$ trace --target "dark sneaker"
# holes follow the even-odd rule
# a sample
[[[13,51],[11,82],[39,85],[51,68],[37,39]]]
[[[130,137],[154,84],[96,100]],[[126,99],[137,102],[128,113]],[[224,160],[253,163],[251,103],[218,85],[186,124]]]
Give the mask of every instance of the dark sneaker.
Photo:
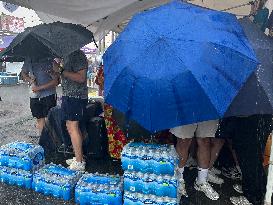
[[[222,172],[223,176],[224,176],[231,179],[236,180],[240,180],[242,179],[242,175],[241,174],[237,169],[238,168],[228,168],[230,169],[223,168]]]

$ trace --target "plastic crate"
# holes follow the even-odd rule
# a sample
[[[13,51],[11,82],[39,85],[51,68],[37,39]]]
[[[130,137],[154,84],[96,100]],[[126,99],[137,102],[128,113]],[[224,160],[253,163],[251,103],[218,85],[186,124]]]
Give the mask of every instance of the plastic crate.
[[[8,167],[22,169],[28,171],[33,171],[37,170],[44,165],[44,150],[41,146],[30,143],[22,142],[12,142],[14,143],[7,144],[1,147],[0,150],[0,166],[6,166]]]
[[[75,189],[75,199],[76,203],[83,205],[122,205],[122,197],[123,187],[122,182],[120,176],[116,175],[102,175],[95,173],[97,174],[87,174],[82,176],[82,177],[77,184],[77,185]]]
[[[32,188],[36,191],[42,193],[46,195],[51,195],[57,198],[60,198],[66,200],[70,200],[74,191],[76,184],[80,178],[82,174],[81,172],[71,170],[64,167],[60,165],[50,164],[48,164],[36,172],[34,173],[33,178]]]

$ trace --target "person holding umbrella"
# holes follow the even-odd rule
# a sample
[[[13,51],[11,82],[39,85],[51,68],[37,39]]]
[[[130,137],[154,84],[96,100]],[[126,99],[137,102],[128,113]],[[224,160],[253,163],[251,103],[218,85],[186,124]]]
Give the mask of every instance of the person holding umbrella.
[[[258,205],[263,204],[264,196],[266,189],[266,176],[263,164],[263,155],[267,139],[272,129],[273,97],[273,75],[272,71],[273,65],[272,61],[273,39],[267,36],[247,17],[239,20],[240,24],[244,30],[245,34],[249,40],[260,62],[258,68],[250,77],[238,94],[231,105],[227,113],[227,116],[237,116],[228,123],[229,128],[225,132],[232,132],[232,142],[237,155],[239,164],[242,172],[242,185],[234,185],[235,190],[243,195],[242,196],[229,198],[233,205]]]
[[[204,192],[207,197],[216,201],[220,196],[207,181],[207,177],[210,159],[210,138],[214,137],[219,119],[223,118],[238,92],[252,73],[256,70],[259,63],[251,46],[238,22],[236,16],[226,13],[199,7],[180,1],[172,1],[171,3],[140,13],[133,17],[128,25],[113,44],[108,48],[103,57],[105,82],[104,91],[105,101],[124,114],[129,120],[133,120],[152,133],[171,128],[172,133],[179,138],[177,148],[181,158],[179,173],[183,174],[183,167],[188,155],[188,147],[194,134],[198,139],[199,149],[198,154],[199,160],[199,175],[194,185],[195,189]],[[185,194],[182,175],[179,179],[181,186],[179,192]]]
[[[62,104],[61,106],[63,114],[63,118],[66,122],[66,126],[71,139],[75,155],[74,158],[66,161],[70,169],[75,170],[84,171],[86,163],[83,157],[83,152],[82,148],[83,136],[80,130],[79,125],[80,121],[84,120],[84,115],[88,99],[87,74],[88,62],[86,57],[82,51],[78,50],[64,58],[63,63],[63,67],[59,59],[55,59],[53,63],[53,68],[56,73],[61,77],[62,81],[62,90],[63,94],[62,99]]]
[[[39,131],[39,136],[42,131],[45,124],[45,120],[48,114],[48,112],[52,107],[56,106],[56,87],[59,83],[58,77],[51,76],[49,73],[52,71],[52,59],[44,58],[46,59],[38,59],[38,60],[27,58],[24,63],[22,70],[22,77],[24,81],[29,83],[30,87],[30,107],[33,117],[37,118],[37,126],[36,126]]]
[[[69,161],[70,167],[71,169],[80,170],[85,170],[85,164],[82,152],[82,134],[79,129],[79,121],[83,119],[84,110],[88,100],[87,77],[86,78],[88,65],[86,57],[80,50],[80,48],[94,40],[93,33],[83,26],[78,24],[56,22],[47,24],[42,24],[29,28],[25,29],[25,31],[18,34],[11,43],[0,56],[8,61],[15,62],[22,61],[25,57],[34,56],[38,59],[41,57],[50,56],[57,56],[64,59],[64,67],[60,65],[61,59],[54,59],[53,66],[54,73],[50,73],[50,75],[60,77],[61,75],[62,81],[63,97],[62,106],[64,117],[68,131],[70,135],[76,158]],[[28,77],[28,79],[31,83],[34,80]],[[36,91],[36,86],[32,89]]]
[[[198,176],[194,184],[194,188],[199,191],[202,191],[209,199],[213,200],[217,200],[219,197],[219,195],[212,187],[208,182],[208,174],[210,162],[210,138],[214,137],[218,126],[218,120],[213,120],[197,123],[195,123],[190,125],[180,126],[170,129],[170,132],[177,137],[177,142],[176,149],[180,159],[179,165],[177,171],[177,173],[180,185],[178,191],[182,194],[187,196],[185,186],[183,175],[185,166],[188,158],[188,153],[193,137],[195,136],[197,140],[198,147],[197,151],[198,167]]]

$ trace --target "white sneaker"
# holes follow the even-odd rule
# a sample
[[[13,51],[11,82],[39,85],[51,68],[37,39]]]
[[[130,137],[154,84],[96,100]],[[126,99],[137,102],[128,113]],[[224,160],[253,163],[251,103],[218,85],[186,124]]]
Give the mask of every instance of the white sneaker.
[[[234,190],[239,193],[242,194],[243,194],[242,186],[238,184],[234,184],[236,185],[233,185]]]
[[[76,157],[72,157],[74,158],[68,159],[66,160],[66,164],[70,166],[73,162],[74,161],[76,161]]]
[[[232,204],[237,205],[254,205],[248,201],[244,196],[240,196],[238,197],[230,197],[230,200]]]
[[[210,170],[208,172],[208,182],[214,183],[215,184],[219,184],[220,185],[224,183],[224,180],[216,175],[215,173]]]
[[[220,175],[221,173],[222,172],[218,169],[214,167],[213,167],[209,170],[212,172],[217,175]]]
[[[202,191],[209,199],[213,200],[217,200],[219,199],[219,195],[212,187],[208,182],[202,183],[204,184],[198,184],[195,180],[194,187],[197,191]]]
[[[86,162],[84,161],[81,162],[73,161],[69,167],[68,168],[72,170],[79,171],[85,171]]]

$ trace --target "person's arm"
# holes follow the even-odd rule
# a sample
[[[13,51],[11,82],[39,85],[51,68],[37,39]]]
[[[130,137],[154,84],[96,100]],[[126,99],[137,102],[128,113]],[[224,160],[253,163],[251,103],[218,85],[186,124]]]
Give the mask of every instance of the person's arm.
[[[59,79],[57,78],[55,79],[54,79],[45,84],[38,86],[33,86],[32,89],[33,92],[37,92],[43,90],[56,87],[59,83]]]
[[[71,72],[64,70],[62,73],[63,76],[71,80],[79,83],[83,83],[87,81],[86,69],[82,68],[84,69],[82,69],[77,72]]]
[[[23,70],[22,69],[22,73],[21,71],[23,81],[28,82],[31,84],[35,82],[35,79],[31,78],[28,74],[28,73]]]
[[[87,81],[86,69],[88,68],[83,68],[81,69],[77,72],[72,72],[64,70],[64,68],[60,67],[60,63],[59,65],[55,60],[53,63],[53,70],[59,74],[59,76],[64,76],[64,77],[76,82],[81,83],[83,83]]]

